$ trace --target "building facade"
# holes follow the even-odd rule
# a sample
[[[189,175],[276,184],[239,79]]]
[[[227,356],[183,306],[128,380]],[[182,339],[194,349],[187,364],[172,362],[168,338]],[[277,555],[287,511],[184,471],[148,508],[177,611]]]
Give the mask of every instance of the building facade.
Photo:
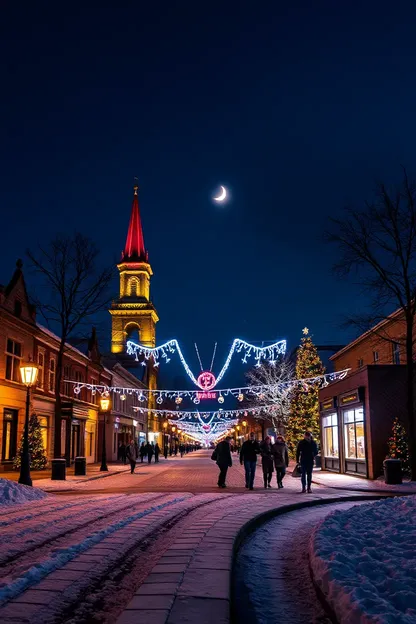
[[[388,451],[388,441],[396,416],[406,427],[408,420],[406,401],[407,380],[406,375],[406,355],[404,346],[405,324],[401,311],[397,311],[370,331],[366,332],[336,353],[330,358],[336,371],[350,369],[345,378],[319,390],[321,429],[321,452],[323,469],[336,472],[357,475],[376,480],[382,473],[384,460]]]

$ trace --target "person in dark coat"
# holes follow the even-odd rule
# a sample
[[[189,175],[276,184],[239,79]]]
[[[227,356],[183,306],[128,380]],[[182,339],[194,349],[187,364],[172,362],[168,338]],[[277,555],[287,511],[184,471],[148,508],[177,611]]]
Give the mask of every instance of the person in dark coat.
[[[213,453],[213,457],[215,460],[220,470],[218,481],[218,487],[222,488],[226,488],[226,477],[228,468],[232,466],[231,448],[230,447],[231,437],[227,436],[224,441],[220,442],[216,447]]]
[[[159,443],[156,443],[154,449],[155,459],[155,463],[157,463],[159,462],[160,448],[158,444]]]
[[[301,469],[301,474],[302,492],[306,493],[306,487],[309,494],[311,491],[312,473],[315,456],[318,454],[318,450],[317,445],[310,432],[305,432],[304,437],[305,438],[298,443],[296,454],[296,459],[297,463],[300,463]]]
[[[133,474],[136,466],[136,461],[138,456],[137,451],[137,447],[134,441],[135,440],[131,440],[129,445],[126,448],[126,455],[129,460],[131,469],[131,474]]]
[[[244,464],[245,472],[245,487],[251,490],[254,488],[254,481],[257,461],[257,457],[260,452],[260,447],[258,442],[255,438],[255,433],[251,431],[249,440],[246,440],[241,447],[240,456],[240,465]]]
[[[152,441],[152,444],[148,443],[147,446],[147,453],[148,461],[149,465],[151,463],[154,452],[154,445]]]
[[[273,471],[273,460],[271,439],[268,435],[260,445],[260,452],[262,460],[262,465],[264,484],[264,488],[271,488],[271,483]]]
[[[289,458],[288,449],[286,445],[285,441],[282,435],[277,435],[276,442],[272,446],[272,452],[276,473],[278,488],[283,488],[283,484],[282,482],[289,464]]]
[[[126,446],[124,443],[120,443],[118,449],[118,459],[124,464],[126,464]]]
[[[146,446],[144,442],[142,442],[140,446],[140,456],[141,462],[142,464],[147,453]]]

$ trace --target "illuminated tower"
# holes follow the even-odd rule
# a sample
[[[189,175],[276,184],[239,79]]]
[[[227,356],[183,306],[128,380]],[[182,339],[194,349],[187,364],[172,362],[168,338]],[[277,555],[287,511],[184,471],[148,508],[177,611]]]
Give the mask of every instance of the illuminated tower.
[[[158,320],[157,312],[150,299],[150,279],[153,273],[148,260],[148,254],[145,249],[143,233],[140,216],[138,197],[138,188],[136,184],[134,191],[132,209],[125,247],[122,256],[121,261],[118,265],[120,283],[119,298],[113,302],[110,311],[112,318],[111,352],[118,355],[126,352],[126,342],[131,338],[144,346],[155,347],[156,338],[155,333],[155,327]]]

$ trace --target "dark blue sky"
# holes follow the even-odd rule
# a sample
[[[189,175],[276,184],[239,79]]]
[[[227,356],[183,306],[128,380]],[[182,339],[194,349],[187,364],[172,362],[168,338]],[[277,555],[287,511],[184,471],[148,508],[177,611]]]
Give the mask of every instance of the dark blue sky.
[[[338,213],[347,202],[369,198],[376,179],[398,180],[401,162],[415,172],[416,5],[412,2],[292,1],[284,2],[127,2],[100,10],[87,1],[81,9],[70,5],[2,2],[0,26],[1,77],[0,118],[2,241],[0,248],[1,282],[9,280],[17,257],[58,232],[76,227],[99,241],[105,261],[117,261],[125,240],[131,205],[133,176],[138,175],[145,240],[154,272],[152,294],[159,313],[158,342],[176,336],[191,357],[194,341],[198,342],[205,366],[209,366],[214,341],[219,341],[217,369],[234,336],[256,341],[287,338],[291,348],[299,342],[302,327],[309,326],[317,343],[345,342],[349,336],[340,328],[341,316],[357,309],[364,303],[354,286],[336,280],[330,273],[334,253],[319,241],[329,215]],[[214,206],[210,198],[221,183],[232,191],[232,201],[222,207]]]

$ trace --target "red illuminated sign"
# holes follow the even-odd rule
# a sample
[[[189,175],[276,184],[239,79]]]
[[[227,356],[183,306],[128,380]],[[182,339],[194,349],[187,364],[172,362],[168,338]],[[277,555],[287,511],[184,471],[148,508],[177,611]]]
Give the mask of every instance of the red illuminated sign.
[[[215,399],[216,397],[216,393],[214,392],[197,392],[196,395],[199,400],[208,399]]]
[[[212,372],[208,371],[206,371],[201,373],[198,377],[197,381],[198,385],[202,390],[207,391],[208,391],[215,387],[216,383],[216,379]]]

